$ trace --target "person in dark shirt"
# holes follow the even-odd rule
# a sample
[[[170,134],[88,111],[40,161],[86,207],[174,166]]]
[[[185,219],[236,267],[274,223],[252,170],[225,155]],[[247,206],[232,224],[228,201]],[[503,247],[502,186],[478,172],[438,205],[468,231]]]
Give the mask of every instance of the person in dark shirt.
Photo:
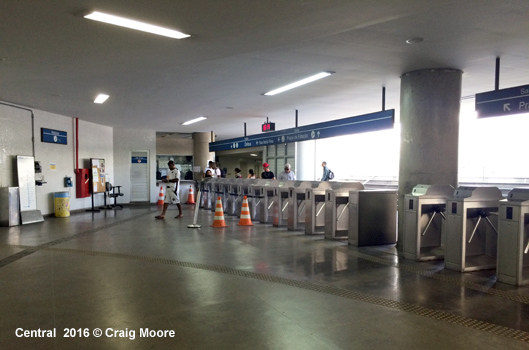
[[[263,166],[264,171],[262,173],[261,178],[264,179],[269,179],[274,180],[276,179],[275,174],[269,169],[269,165],[268,163],[264,163]]]

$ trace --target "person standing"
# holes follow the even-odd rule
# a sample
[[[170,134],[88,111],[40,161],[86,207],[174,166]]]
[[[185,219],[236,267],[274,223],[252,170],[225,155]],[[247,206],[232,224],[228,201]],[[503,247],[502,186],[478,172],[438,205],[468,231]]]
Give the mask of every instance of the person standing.
[[[235,173],[235,178],[242,178],[241,171],[239,168],[236,168],[234,169]]]
[[[263,163],[263,167],[264,171],[262,173],[261,178],[264,179],[269,179],[274,180],[276,179],[275,175],[269,168],[269,164],[267,163]]]
[[[255,179],[256,177],[254,172],[253,169],[249,169],[248,173],[249,171],[249,173],[247,177],[249,179]]]
[[[166,214],[167,209],[170,203],[172,204],[176,204],[178,209],[179,213],[175,218],[183,218],[181,203],[180,205],[179,191],[180,171],[176,167],[173,160],[168,162],[169,169],[166,179],[162,180],[162,182],[166,183],[166,189],[165,193],[163,210],[161,214],[155,217],[157,219],[164,219]]]
[[[284,167],[284,172],[280,173],[278,179],[281,180],[295,180],[295,174],[292,170],[291,172],[291,166],[288,162]]]
[[[327,164],[324,160],[322,163],[323,170],[323,174],[321,180],[322,181],[327,181],[331,180],[329,178],[330,169],[327,166]]]

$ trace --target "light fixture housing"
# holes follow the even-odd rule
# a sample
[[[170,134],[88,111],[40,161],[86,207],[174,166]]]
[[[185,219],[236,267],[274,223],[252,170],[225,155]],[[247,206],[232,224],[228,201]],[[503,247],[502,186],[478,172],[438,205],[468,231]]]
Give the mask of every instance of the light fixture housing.
[[[103,94],[99,94],[94,101],[94,103],[101,104],[105,102],[109,97],[109,95]]]
[[[208,118],[204,116],[202,116],[185,122],[183,123],[180,124],[182,125],[188,125],[204,120]]]
[[[185,38],[190,37],[190,35],[174,30],[138,21],[125,18],[96,11],[94,11],[82,16],[85,18],[118,26],[150,33],[163,36],[177,39],[181,39]]]
[[[291,89],[304,85],[309,83],[323,78],[335,73],[336,72],[332,72],[328,71],[329,72],[322,72],[295,82],[276,89],[268,92],[263,95],[268,96],[272,96]]]

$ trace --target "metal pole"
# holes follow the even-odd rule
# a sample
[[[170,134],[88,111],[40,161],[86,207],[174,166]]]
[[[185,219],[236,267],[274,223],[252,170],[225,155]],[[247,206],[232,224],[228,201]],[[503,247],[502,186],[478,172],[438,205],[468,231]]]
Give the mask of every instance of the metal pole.
[[[298,111],[296,108],[295,113],[295,126],[297,129],[298,125]]]
[[[189,228],[199,228],[202,226],[197,224],[198,214],[199,209],[201,200],[201,196],[202,194],[199,188],[197,186],[197,196],[198,200],[196,205],[195,203],[195,209],[193,222],[194,223],[187,226]]]
[[[437,212],[433,212],[433,214],[427,224],[426,227],[422,233],[421,236],[424,236],[426,233]]]
[[[475,226],[470,237],[468,241],[468,243],[472,243],[471,242],[475,233],[482,218],[481,216],[480,216],[477,221]]]
[[[246,138],[247,134],[247,130],[246,121],[244,124],[244,135]]]
[[[385,111],[386,93],[386,88],[384,87],[382,87],[382,111]]]
[[[500,57],[497,57],[496,59],[495,76],[495,90],[499,90],[499,86],[500,70]]]

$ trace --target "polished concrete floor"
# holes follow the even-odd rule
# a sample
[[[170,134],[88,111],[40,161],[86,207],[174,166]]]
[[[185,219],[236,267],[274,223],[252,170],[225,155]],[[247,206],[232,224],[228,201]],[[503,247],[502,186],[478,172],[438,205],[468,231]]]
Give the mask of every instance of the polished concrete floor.
[[[342,241],[329,241],[320,236],[309,236],[270,225],[238,226],[238,219],[226,216],[227,228],[212,228],[213,212],[199,210],[200,230],[186,227],[192,222],[192,206],[184,205],[184,219],[175,219],[176,209],[171,207],[165,220],[153,219],[160,210],[155,206],[131,206],[121,210],[109,210],[98,213],[78,212],[67,218],[49,217],[42,223],[0,229],[0,349],[427,349],[529,349],[529,287],[515,287],[495,282],[494,270],[463,274],[444,270],[442,261],[423,263],[401,260],[392,246],[355,248]],[[54,337],[17,337],[39,330],[57,330]],[[145,331],[169,331],[164,336],[139,334]],[[104,333],[96,338],[97,328]]]

